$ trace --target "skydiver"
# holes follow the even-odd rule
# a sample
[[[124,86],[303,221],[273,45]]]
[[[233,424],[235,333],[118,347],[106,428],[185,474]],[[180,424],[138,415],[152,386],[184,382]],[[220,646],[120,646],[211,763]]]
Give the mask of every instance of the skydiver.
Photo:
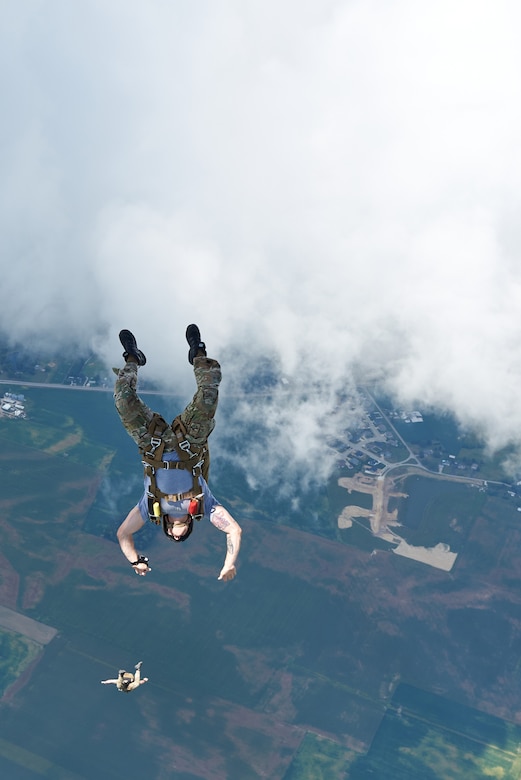
[[[236,564],[241,542],[241,527],[224,507],[213,496],[207,484],[210,459],[207,440],[214,428],[221,372],[220,363],[207,357],[206,348],[196,324],[190,324],[185,332],[189,346],[188,361],[193,365],[197,388],[192,400],[181,414],[169,425],[140,399],[136,391],[138,367],[145,365],[146,357],[138,348],[134,335],[128,330],[122,330],[118,336],[124,349],[125,368],[114,370],[117,375],[114,394],[115,404],[125,429],[137,444],[145,467],[145,483],[144,492],[138,504],[134,506],[116,532],[121,550],[138,575],[145,576],[150,570],[147,557],[137,554],[133,536],[149,520],[162,527],[167,538],[175,542],[185,542],[192,532],[194,519],[208,518],[212,524],[227,535],[227,550],[225,560],[218,579],[222,581],[232,580],[236,575]]]
[[[141,679],[140,674],[140,669],[143,661],[141,661],[135,665],[135,674],[127,672],[124,670],[119,670],[117,679],[110,679],[101,681],[102,684],[115,684],[120,692],[130,692],[149,681],[147,677]]]

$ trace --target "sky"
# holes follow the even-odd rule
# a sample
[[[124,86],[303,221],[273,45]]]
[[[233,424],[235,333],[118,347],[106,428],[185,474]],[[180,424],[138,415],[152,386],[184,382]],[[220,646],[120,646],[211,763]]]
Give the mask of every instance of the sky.
[[[247,468],[251,485],[276,485],[282,469],[309,484],[324,477],[331,464],[326,437],[357,423],[356,409],[336,411],[339,393],[351,393],[360,381],[377,382],[402,405],[453,414],[465,430],[477,431],[492,450],[521,443],[521,290],[520,165],[521,105],[519,29],[521,10],[515,0],[276,0],[77,0],[1,0],[0,57],[1,122],[0,127],[0,329],[14,343],[90,346],[110,366],[121,361],[117,332],[124,327],[133,330],[148,358],[145,375],[165,387],[187,393],[192,386],[183,332],[190,321],[198,322],[210,354],[223,362],[223,393],[236,400],[225,422],[228,440],[254,422],[259,430],[237,457]],[[270,398],[242,393],[241,382],[269,360],[283,379]],[[521,456],[511,457],[511,472],[521,474]]]

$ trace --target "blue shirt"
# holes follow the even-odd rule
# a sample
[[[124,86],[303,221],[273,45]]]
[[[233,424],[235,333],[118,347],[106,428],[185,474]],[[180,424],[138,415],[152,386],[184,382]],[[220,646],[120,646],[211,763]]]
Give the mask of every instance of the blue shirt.
[[[193,483],[192,472],[185,469],[158,469],[155,474],[157,486],[163,493],[172,494],[182,493],[191,490]],[[161,500],[161,513],[176,517],[187,516],[190,499],[170,503],[164,496]],[[204,519],[210,519],[210,513],[219,503],[212,494],[202,475],[199,479],[199,483],[203,497]],[[151,478],[145,476],[144,487],[144,492],[138,504],[141,515],[144,521],[149,521],[147,493]],[[179,461],[176,451],[163,454],[163,461]]]

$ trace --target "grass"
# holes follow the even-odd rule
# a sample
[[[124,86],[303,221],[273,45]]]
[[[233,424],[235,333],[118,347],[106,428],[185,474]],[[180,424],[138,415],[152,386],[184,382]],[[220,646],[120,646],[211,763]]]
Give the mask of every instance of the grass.
[[[467,485],[441,480],[413,476],[404,480],[404,492],[408,494],[408,498],[400,501],[399,517],[402,527],[399,532],[411,545],[431,547],[440,542],[448,543],[456,553],[461,549],[473,523],[480,514],[487,499],[486,494]]]
[[[369,776],[407,780],[451,780],[489,778],[500,780],[519,780],[519,747],[521,743],[521,728],[514,725],[448,700],[407,685],[400,685],[395,693],[392,706],[384,718],[368,754],[353,763],[346,776],[349,780],[360,780]]]
[[[355,752],[332,740],[311,732],[307,732],[289,768],[284,776],[283,780],[332,780],[332,778],[345,778],[349,766],[357,756]]]
[[[42,648],[39,644],[26,637],[3,628],[0,628],[0,697],[4,694],[7,689],[22,673],[39,654]]]
[[[22,446],[62,458],[67,458],[76,463],[80,463],[90,468],[101,468],[109,461],[113,454],[113,450],[105,445],[97,443],[87,436],[84,429],[67,420],[60,420],[60,426],[45,424],[32,420],[6,420],[0,418],[0,438],[5,444],[4,449],[8,451]]]

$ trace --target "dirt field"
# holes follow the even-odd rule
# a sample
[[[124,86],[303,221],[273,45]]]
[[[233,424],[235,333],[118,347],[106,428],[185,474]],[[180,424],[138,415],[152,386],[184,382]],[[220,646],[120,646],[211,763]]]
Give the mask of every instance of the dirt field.
[[[57,630],[5,607],[0,606],[0,626],[7,629],[21,634],[43,645],[47,644],[57,635]]]

